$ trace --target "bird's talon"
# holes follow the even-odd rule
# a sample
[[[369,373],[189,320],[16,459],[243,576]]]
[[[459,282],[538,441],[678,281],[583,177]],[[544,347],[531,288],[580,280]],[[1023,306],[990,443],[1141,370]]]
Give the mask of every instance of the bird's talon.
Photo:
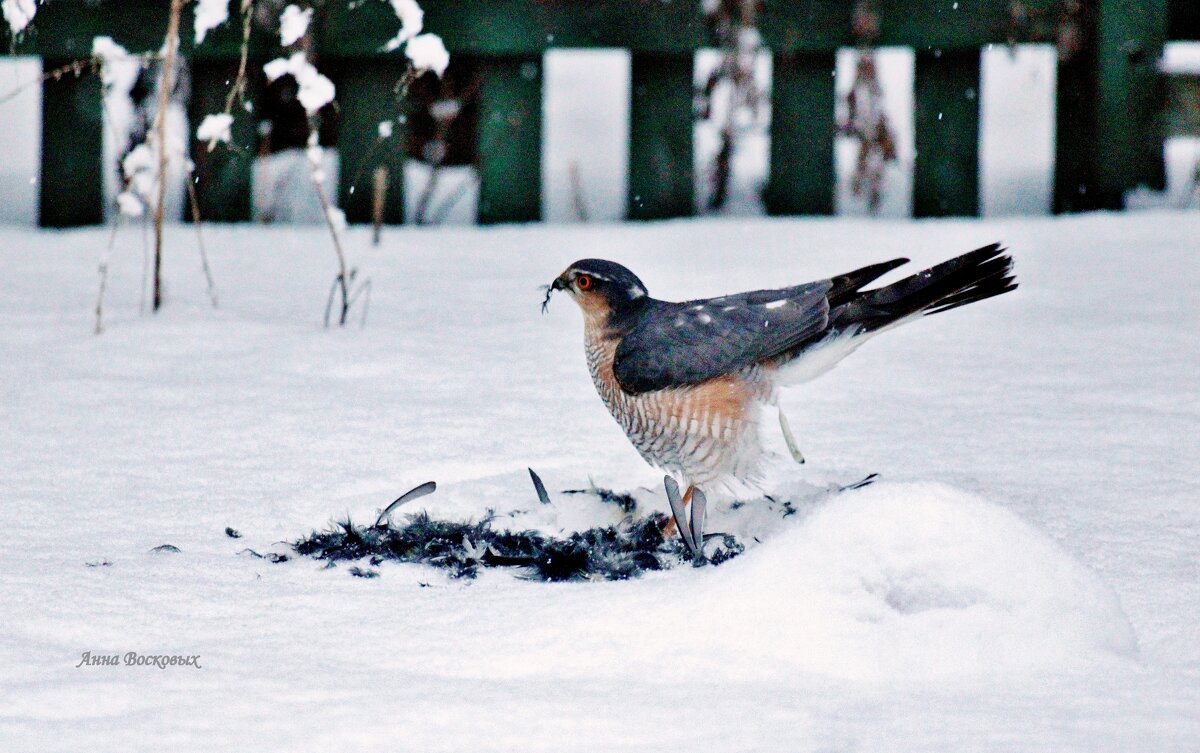
[[[704,537],[703,533],[706,514],[706,497],[702,490],[695,488],[692,495],[690,531],[694,549],[694,564],[698,566],[708,563],[703,551]]]
[[[703,560],[703,553],[693,536],[694,516],[693,522],[689,523],[686,509],[687,503],[684,497],[680,496],[678,483],[672,478],[667,475],[664,479],[664,485],[671,508],[674,521],[687,548],[695,560]],[[692,498],[697,491],[693,487],[689,487],[686,497]]]

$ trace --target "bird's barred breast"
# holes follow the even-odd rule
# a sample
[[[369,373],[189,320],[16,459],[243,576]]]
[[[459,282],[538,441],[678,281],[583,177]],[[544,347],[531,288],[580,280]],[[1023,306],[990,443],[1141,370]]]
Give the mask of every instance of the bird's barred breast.
[[[603,338],[594,330],[587,333],[585,346],[589,369],[599,395],[635,447],[646,461],[665,470],[679,472],[687,482],[701,486],[730,477],[743,480],[755,470],[759,453],[757,430],[758,402],[769,397],[770,386],[758,367],[739,374],[719,377],[697,385],[632,395],[622,390],[614,375],[613,364],[617,341]]]

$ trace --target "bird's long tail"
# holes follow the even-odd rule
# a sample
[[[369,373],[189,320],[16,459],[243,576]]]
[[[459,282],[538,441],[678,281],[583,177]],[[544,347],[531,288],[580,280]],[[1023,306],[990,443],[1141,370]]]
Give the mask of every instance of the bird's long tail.
[[[860,292],[831,312],[831,325],[837,329],[857,328],[861,334],[875,332],[912,317],[936,313],[999,295],[1018,287],[1012,272],[1012,259],[999,244],[992,244],[949,260],[884,287]]]

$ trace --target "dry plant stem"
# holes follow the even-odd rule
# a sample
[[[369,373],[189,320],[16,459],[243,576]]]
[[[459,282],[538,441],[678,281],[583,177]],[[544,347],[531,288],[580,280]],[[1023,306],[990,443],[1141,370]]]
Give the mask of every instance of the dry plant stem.
[[[438,207],[431,219],[430,224],[437,225],[443,223],[449,213],[466,194],[469,187],[478,182],[478,175],[473,172],[463,178],[455,189]]]
[[[253,5],[252,0],[242,0],[241,9],[243,20],[242,40],[240,52],[239,68],[233,85],[228,94],[223,114],[231,114],[234,103],[239,99],[245,102],[244,95],[246,84],[246,74]],[[206,149],[209,153],[213,152],[219,140],[213,137],[208,143]]]
[[[214,309],[218,307],[218,299],[214,281],[211,272],[202,235],[202,221],[195,188],[195,181],[193,175],[190,171],[186,182],[191,212],[196,231],[198,247],[203,271],[206,277],[207,291]]]
[[[158,166],[157,201],[155,209],[155,247],[153,311],[157,312],[162,304],[161,273],[164,209],[166,190],[166,174],[168,158],[166,146],[166,119],[171,93],[174,83],[174,69],[179,41],[179,29],[182,10],[184,0],[171,0],[170,13],[166,42],[166,53],[164,61],[158,107],[156,127],[158,142]]]
[[[150,261],[149,234],[149,229],[148,218],[143,215],[142,228],[142,239],[143,261],[141,285],[141,294],[139,306],[139,313],[145,314],[146,309],[146,297],[149,286],[149,278],[148,280]]]
[[[5,103],[19,95],[27,89],[45,82],[51,79],[58,80],[68,73],[72,73],[77,77],[81,76],[85,69],[95,71],[100,62],[95,58],[84,60],[77,60],[45,73],[34,79],[14,88],[0,98],[0,104]]]
[[[321,205],[326,224],[329,229],[339,264],[339,274],[334,284],[340,289],[342,301],[339,325],[345,325],[350,305],[347,272],[345,257],[336,228],[331,217],[331,207],[322,187],[314,174],[310,170],[311,177]]]
[[[430,204],[435,190],[437,186],[438,180],[441,170],[440,161],[431,165],[431,169],[429,177],[419,199],[415,214],[414,222],[418,225],[424,225],[429,224],[427,216]]]
[[[380,242],[381,230],[387,193],[389,186],[389,175],[387,167],[382,165],[377,167],[373,175],[372,217],[373,223],[373,234],[372,241],[373,245],[378,246]]]
[[[107,287],[109,263],[114,245],[119,222],[119,216],[113,219],[107,246],[103,257],[99,265],[100,284],[95,312],[96,319],[95,324],[95,335],[103,334],[103,304]]]

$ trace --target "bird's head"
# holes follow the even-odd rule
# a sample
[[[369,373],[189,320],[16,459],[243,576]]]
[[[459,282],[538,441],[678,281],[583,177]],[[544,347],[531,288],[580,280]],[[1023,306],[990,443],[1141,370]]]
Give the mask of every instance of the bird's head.
[[[622,265],[602,259],[583,259],[572,264],[547,287],[542,311],[555,291],[564,291],[572,297],[587,317],[602,318],[611,321],[638,310],[647,301],[647,290],[639,278]]]

